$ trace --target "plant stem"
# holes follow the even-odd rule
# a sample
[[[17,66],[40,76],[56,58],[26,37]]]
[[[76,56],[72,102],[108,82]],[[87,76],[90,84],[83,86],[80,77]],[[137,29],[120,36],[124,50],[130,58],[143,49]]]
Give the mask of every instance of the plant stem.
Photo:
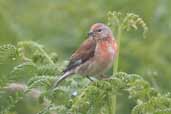
[[[119,59],[120,47],[120,42],[122,31],[122,27],[121,25],[118,29],[117,40],[118,48],[117,52],[118,51],[114,62],[113,65],[113,76],[115,72],[116,73],[118,70]]]
[[[118,70],[119,56],[120,41],[121,36],[122,32],[121,34],[122,30],[122,26],[119,26],[118,31],[117,38],[118,50],[115,60],[113,64],[113,76]],[[116,95],[112,95],[110,96],[109,97],[109,102],[108,100],[109,106],[108,104],[109,110],[108,108],[109,114],[116,114],[116,104],[117,96]]]
[[[108,113],[111,114],[116,114],[116,95],[107,95],[109,96],[108,103]]]

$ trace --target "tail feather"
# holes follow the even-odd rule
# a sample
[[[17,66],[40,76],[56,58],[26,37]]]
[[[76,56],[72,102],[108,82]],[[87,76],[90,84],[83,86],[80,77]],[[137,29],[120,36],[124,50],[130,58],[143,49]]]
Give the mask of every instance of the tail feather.
[[[53,86],[55,88],[56,87],[64,80],[68,77],[72,75],[74,73],[71,71],[67,71],[69,72],[65,72],[58,80],[57,78],[57,82],[56,80]]]

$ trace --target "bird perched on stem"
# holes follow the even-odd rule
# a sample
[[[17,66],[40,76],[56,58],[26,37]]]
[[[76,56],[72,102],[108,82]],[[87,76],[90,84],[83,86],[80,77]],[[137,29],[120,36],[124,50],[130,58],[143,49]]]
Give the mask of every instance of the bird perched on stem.
[[[81,44],[80,48],[76,50],[70,58],[70,61],[66,68],[64,69],[63,74],[59,79],[55,82],[54,87],[58,86],[59,83],[66,78],[71,76],[74,74],[79,74],[83,76],[89,77],[90,76],[95,76],[95,77],[100,79],[103,75],[107,69],[109,69],[112,65],[115,59],[115,57],[117,53],[117,42],[116,42],[111,30],[108,26],[102,23],[97,23],[92,25],[88,34],[88,39],[87,39]]]

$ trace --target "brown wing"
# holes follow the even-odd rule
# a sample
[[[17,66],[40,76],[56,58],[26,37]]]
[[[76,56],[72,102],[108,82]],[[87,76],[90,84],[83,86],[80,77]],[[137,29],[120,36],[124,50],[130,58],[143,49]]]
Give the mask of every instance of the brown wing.
[[[75,68],[81,64],[82,64],[88,60],[92,57],[94,56],[95,46],[96,48],[96,43],[92,38],[88,38],[88,39],[84,41],[82,45],[81,45],[79,49],[78,48],[72,56],[71,55],[70,61],[65,70],[63,71],[64,73],[70,70]]]

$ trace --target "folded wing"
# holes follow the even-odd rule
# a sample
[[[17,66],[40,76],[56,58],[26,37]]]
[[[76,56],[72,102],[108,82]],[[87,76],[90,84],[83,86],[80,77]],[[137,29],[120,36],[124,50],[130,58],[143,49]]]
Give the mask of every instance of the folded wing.
[[[86,40],[85,40],[79,49],[75,51],[75,53],[71,56],[70,61],[66,68],[63,72],[66,73],[66,72],[71,70],[82,64],[94,56],[95,49],[96,45],[96,43],[93,39],[89,38]]]

